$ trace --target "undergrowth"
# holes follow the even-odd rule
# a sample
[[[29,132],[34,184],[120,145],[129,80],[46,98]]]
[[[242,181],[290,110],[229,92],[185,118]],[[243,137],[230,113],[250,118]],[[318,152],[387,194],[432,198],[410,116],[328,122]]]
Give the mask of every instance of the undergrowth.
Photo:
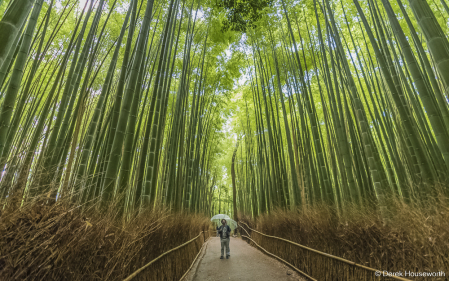
[[[254,220],[247,216],[242,216],[241,221],[247,222],[251,227],[265,234],[280,237],[326,253],[340,257],[372,268],[390,272],[402,272],[402,277],[409,278],[413,280],[429,280],[424,278],[413,278],[404,275],[406,271],[415,272],[445,272],[445,276],[437,278],[431,280],[449,280],[449,208],[447,197],[440,195],[425,202],[405,204],[398,200],[390,199],[388,203],[390,216],[386,219],[381,218],[378,210],[374,204],[365,204],[361,206],[352,206],[347,204],[342,212],[338,213],[335,209],[325,205],[317,205],[301,210],[275,210]],[[253,232],[251,238],[268,251],[284,259],[318,280],[376,280],[374,272],[358,269],[350,265],[315,254],[283,241],[266,237]]]
[[[45,199],[40,198],[24,204],[21,208],[6,208],[0,212],[0,280],[122,280],[161,254],[184,243],[198,235],[201,231],[205,231],[197,240],[157,261],[132,280],[178,280],[188,269],[204,241],[209,235],[210,220],[202,215],[173,213],[161,208],[153,211],[132,215],[126,222],[118,218],[112,207],[108,212],[102,213],[94,210],[82,212],[80,208],[68,203],[47,204]]]

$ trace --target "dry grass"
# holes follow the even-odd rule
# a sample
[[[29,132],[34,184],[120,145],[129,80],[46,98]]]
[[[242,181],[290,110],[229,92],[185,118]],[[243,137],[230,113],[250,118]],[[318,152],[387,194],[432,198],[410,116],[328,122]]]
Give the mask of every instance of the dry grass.
[[[200,215],[182,214],[174,214],[162,209],[133,216],[127,223],[117,219],[113,208],[103,215],[93,210],[84,212],[70,204],[62,203],[50,205],[44,204],[45,200],[36,199],[23,205],[20,209],[4,209],[0,214],[0,280],[122,280],[135,271],[161,254],[197,236],[201,231],[205,231],[204,235],[192,243],[166,256],[146,269],[133,280],[178,280],[187,270],[208,234],[210,223],[208,218]]]
[[[421,272],[435,272],[442,271],[446,273],[446,277],[440,278],[432,278],[432,280],[449,280],[449,207],[447,198],[439,195],[438,199],[431,199],[423,204],[415,204],[405,205],[394,199],[389,200],[390,212],[389,222],[385,225],[381,219],[377,210],[372,207],[361,208],[347,205],[340,219],[334,209],[324,206],[316,206],[305,211],[284,211],[278,210],[260,217],[255,221],[245,219],[252,227],[265,234],[284,238],[323,252],[347,259],[351,261],[377,269],[392,272],[404,271]],[[268,238],[254,232],[250,235],[260,245],[270,252],[275,254],[288,261],[318,280],[377,280],[374,274],[368,271],[356,269],[352,266],[310,252],[288,243],[276,239]],[[415,280],[429,280],[427,279],[411,278]],[[368,207],[373,204],[364,204]]]

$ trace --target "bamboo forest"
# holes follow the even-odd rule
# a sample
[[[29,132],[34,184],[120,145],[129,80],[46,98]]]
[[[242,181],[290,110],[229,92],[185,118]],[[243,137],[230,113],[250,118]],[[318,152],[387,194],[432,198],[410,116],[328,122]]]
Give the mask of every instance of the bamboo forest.
[[[449,280],[449,0],[0,0],[0,280],[431,280]]]

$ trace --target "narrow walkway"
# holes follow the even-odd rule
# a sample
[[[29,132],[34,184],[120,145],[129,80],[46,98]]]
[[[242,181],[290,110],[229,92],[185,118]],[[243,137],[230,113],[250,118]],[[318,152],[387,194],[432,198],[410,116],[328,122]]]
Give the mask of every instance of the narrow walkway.
[[[187,279],[191,281],[204,281],[247,280],[262,281],[283,280],[287,281],[300,280],[306,280],[297,273],[279,261],[270,257],[259,250],[251,246],[239,238],[231,238],[230,245],[231,256],[230,259],[220,259],[221,250],[219,237],[211,237],[204,247],[199,259]]]

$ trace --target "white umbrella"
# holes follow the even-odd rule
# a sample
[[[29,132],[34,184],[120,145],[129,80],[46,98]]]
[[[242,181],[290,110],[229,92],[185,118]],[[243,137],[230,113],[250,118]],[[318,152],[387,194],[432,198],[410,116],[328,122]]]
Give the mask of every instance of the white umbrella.
[[[221,221],[223,219],[230,219],[230,217],[228,215],[224,214],[218,214],[214,216],[211,219],[212,223],[213,222],[217,220]]]
[[[221,220],[224,219],[226,220],[228,226],[229,225],[232,231],[233,230],[236,228],[237,228],[237,223],[233,220],[227,215],[223,214],[217,214],[211,218],[211,221],[219,225],[221,224]]]
[[[232,231],[233,230],[237,228],[237,222],[229,218],[230,219],[224,219],[227,221],[227,225],[229,225]]]

